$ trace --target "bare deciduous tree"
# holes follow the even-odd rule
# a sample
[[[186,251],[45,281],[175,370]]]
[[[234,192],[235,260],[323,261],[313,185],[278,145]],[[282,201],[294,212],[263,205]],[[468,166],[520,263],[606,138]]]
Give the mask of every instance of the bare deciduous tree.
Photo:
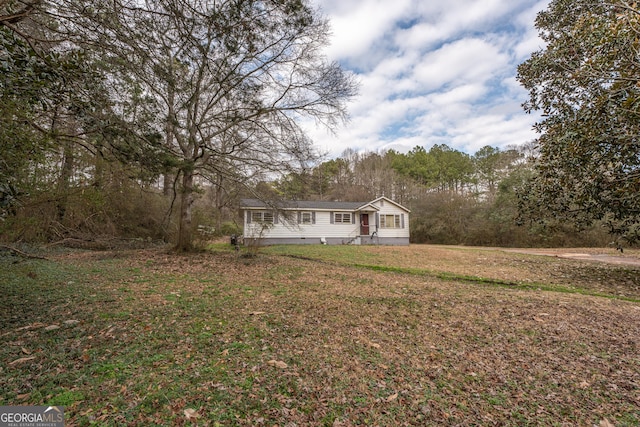
[[[156,115],[156,129],[166,135],[166,149],[173,159],[180,198],[180,224],[176,248],[189,251],[191,244],[191,210],[198,181],[202,179],[224,179],[248,183],[255,177],[291,171],[315,157],[313,146],[298,124],[299,116],[310,116],[331,128],[346,117],[345,102],[356,93],[356,83],[335,63],[327,62],[320,51],[327,41],[328,23],[302,0],[168,0],[137,2],[122,0],[93,2],[89,5],[70,0],[57,4],[56,13],[63,24],[60,28],[69,39],[98,53],[108,79],[113,85],[113,99],[119,102],[121,111],[133,94],[118,91],[119,82],[134,80],[149,102],[142,106]]]

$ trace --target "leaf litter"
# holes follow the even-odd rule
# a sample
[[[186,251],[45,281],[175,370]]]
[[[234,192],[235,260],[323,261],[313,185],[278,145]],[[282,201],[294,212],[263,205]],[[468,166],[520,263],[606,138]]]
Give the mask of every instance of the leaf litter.
[[[371,271],[298,259],[265,254],[249,262],[227,253],[169,256],[159,251],[141,251],[118,255],[116,264],[105,254],[72,253],[55,261],[75,277],[72,289],[55,288],[61,298],[70,300],[65,312],[7,314],[12,326],[0,330],[8,344],[0,354],[0,404],[47,404],[63,401],[71,424],[138,425],[144,424],[253,425],[563,425],[638,425],[640,421],[639,303],[574,294],[485,286],[407,274]],[[531,270],[514,268],[522,259],[507,256],[503,266],[497,258],[481,272],[485,277],[509,275],[515,280],[526,280]],[[371,248],[372,254],[386,256],[389,263],[407,262],[407,251],[388,248]],[[43,333],[44,326],[64,322],[65,318],[79,319],[75,326]],[[26,347],[38,358],[11,365]],[[577,287],[588,281],[579,275],[570,282]],[[38,299],[36,295],[22,294],[22,298]],[[465,266],[450,268],[459,274]]]

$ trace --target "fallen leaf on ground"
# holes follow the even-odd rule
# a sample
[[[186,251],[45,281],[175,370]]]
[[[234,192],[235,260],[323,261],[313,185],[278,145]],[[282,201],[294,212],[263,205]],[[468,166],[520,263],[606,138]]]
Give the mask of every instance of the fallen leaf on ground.
[[[184,410],[184,414],[187,419],[190,420],[199,418],[200,416],[195,409],[189,408],[188,408]]]
[[[281,361],[271,360],[266,363],[269,364],[269,365],[283,369],[286,369],[288,366],[285,362]]]
[[[45,331],[50,331],[55,330],[60,328],[60,326],[55,324],[53,324],[44,328]]]
[[[615,427],[613,423],[611,423],[608,419],[604,418],[606,419],[601,420],[599,426],[602,427]]]
[[[385,399],[386,402],[390,402],[396,400],[398,397],[398,393],[394,393]]]
[[[25,357],[17,359],[9,363],[10,366],[16,365],[22,363],[32,360],[36,358],[35,356],[30,356],[32,357]]]
[[[16,329],[16,331],[20,331],[25,330],[39,328],[43,326],[45,326],[45,324],[38,322]]]

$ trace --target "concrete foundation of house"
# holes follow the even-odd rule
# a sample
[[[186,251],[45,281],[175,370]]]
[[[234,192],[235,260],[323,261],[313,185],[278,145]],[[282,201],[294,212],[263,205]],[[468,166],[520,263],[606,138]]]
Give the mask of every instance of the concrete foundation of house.
[[[386,245],[405,246],[409,245],[409,238],[382,238],[375,236],[366,236],[360,236],[349,238],[324,238],[327,245]],[[323,244],[320,237],[302,237],[300,238],[280,238],[244,239],[245,247],[255,243],[262,246],[296,244],[296,245],[305,244],[313,245],[314,244]]]

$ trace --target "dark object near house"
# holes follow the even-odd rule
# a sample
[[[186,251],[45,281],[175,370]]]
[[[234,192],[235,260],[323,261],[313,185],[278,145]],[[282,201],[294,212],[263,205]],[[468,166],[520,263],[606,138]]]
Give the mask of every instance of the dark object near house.
[[[230,236],[230,244],[236,246],[238,244],[237,239],[237,235],[234,234]]]

